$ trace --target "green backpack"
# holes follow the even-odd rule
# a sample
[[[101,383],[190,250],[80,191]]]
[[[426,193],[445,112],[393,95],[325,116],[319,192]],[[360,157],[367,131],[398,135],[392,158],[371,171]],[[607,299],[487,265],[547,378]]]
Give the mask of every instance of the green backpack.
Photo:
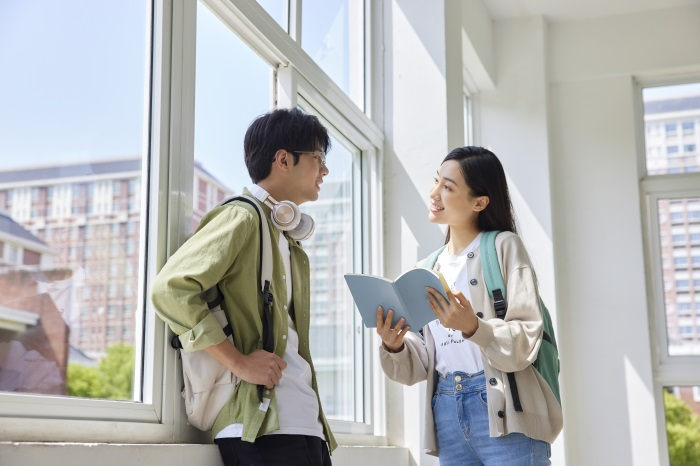
[[[494,303],[494,308],[498,318],[504,319],[507,310],[506,299],[506,289],[499,263],[495,242],[496,237],[499,231],[489,231],[482,234],[480,245],[481,262],[484,281],[490,296]],[[561,405],[558,376],[560,368],[557,345],[550,315],[548,310],[540,297],[538,297],[541,309],[543,322],[543,340],[539,349],[537,357],[533,364],[535,368],[547,383]],[[508,372],[509,382],[514,405],[516,411],[522,411],[514,375]]]

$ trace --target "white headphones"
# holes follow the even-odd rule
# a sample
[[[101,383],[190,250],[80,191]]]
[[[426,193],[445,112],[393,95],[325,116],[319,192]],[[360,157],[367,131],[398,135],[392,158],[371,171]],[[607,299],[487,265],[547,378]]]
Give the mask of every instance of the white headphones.
[[[279,229],[286,232],[293,239],[297,241],[303,241],[309,238],[313,234],[315,227],[314,220],[308,215],[301,212],[296,204],[288,200],[277,201],[268,194],[263,201],[267,205],[272,209],[271,219],[274,226]]]

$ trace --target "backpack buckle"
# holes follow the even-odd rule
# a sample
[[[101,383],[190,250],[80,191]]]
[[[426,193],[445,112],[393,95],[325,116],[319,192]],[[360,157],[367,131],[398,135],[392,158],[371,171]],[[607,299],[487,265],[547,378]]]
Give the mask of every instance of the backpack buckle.
[[[506,306],[504,298],[501,289],[497,289],[493,290],[494,306],[495,311],[498,318],[503,319],[506,313]]]

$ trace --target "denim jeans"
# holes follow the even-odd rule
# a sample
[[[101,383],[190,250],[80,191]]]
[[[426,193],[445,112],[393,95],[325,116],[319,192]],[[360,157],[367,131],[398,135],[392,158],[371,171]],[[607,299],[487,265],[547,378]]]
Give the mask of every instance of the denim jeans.
[[[432,404],[438,443],[440,466],[549,466],[551,450],[548,443],[528,437],[520,433],[513,433],[500,437],[489,437],[486,383],[483,371],[475,374],[456,372],[439,376],[435,393],[432,400]]]

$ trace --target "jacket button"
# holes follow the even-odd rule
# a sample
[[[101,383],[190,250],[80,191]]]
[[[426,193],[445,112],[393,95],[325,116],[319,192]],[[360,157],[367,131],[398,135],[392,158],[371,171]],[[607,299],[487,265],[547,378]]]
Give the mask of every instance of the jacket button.
[[[484,317],[483,313],[481,312],[477,312],[476,315],[477,317],[482,318]]]
[[[505,414],[504,411],[500,410],[497,414],[498,414],[499,418],[504,418]]]
[[[477,283],[478,283],[476,279],[471,279],[470,282],[471,285],[477,285]]]
[[[469,252],[467,255],[467,257],[471,259],[472,258],[474,257],[474,253],[473,252]]]
[[[497,384],[497,380],[495,378],[491,378],[489,381],[490,385],[494,386],[495,385]]]

